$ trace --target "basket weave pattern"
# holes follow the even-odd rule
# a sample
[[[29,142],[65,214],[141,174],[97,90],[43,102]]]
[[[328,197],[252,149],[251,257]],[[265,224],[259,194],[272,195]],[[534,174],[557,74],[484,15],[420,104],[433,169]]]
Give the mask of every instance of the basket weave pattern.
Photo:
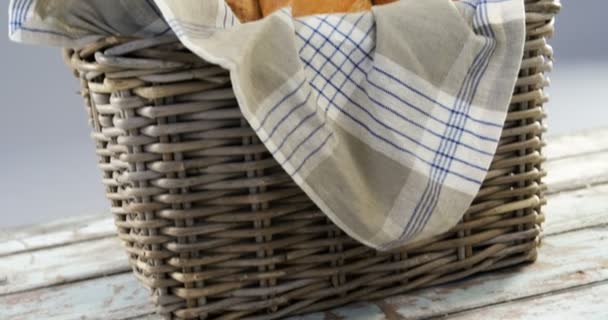
[[[480,272],[535,260],[543,213],[544,193],[541,147],[545,76],[552,53],[545,40],[553,33],[553,16],[560,6],[548,0],[526,0],[527,38],[521,70],[498,149],[487,177],[476,199],[459,224],[447,233],[427,241],[415,243],[388,253],[377,252],[361,245],[343,233],[323,215],[275,161],[241,115],[225,71],[198,58],[174,39],[163,38],[142,40],[110,37],[77,51],[65,50],[65,58],[80,79],[106,188],[119,236],[123,242],[135,274],[152,292],[160,313],[171,319],[270,319],[322,310],[361,300],[372,300],[458,279]]]

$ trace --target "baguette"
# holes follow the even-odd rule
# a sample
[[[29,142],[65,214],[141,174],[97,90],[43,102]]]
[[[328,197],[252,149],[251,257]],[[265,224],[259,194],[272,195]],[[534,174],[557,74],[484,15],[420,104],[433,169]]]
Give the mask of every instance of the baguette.
[[[291,0],[259,0],[259,2],[263,16],[267,16],[280,9],[287,6],[291,5]]]
[[[316,14],[333,13],[339,13],[356,12],[370,10],[372,5],[371,0],[259,0],[263,15],[266,16],[279,9],[285,6],[291,5],[293,14],[296,17]]]
[[[235,15],[236,15],[240,22],[245,22],[254,21],[262,18],[262,12],[258,0],[226,0],[226,2],[230,7]]]
[[[399,0],[373,0],[373,4],[376,5],[381,5],[390,3],[398,1]]]

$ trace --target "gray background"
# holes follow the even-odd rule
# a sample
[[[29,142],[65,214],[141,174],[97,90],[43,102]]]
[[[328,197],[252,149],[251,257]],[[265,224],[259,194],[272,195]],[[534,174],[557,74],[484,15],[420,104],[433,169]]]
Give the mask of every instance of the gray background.
[[[57,49],[11,43],[7,37],[7,2],[3,2],[4,10],[0,10],[0,71],[0,92],[3,114],[0,124],[0,167],[3,171],[0,181],[0,228],[48,221],[59,218],[87,214],[97,214],[108,211],[108,204],[104,197],[92,143],[81,98],[76,93],[78,84],[64,66]],[[556,53],[555,70],[551,76],[552,86],[549,91],[552,99],[548,107],[550,115],[549,122],[550,134],[560,134],[588,128],[608,126],[608,113],[605,100],[600,98],[608,88],[608,23],[604,16],[608,9],[608,0],[564,0],[564,9],[558,18],[556,37],[551,41]]]

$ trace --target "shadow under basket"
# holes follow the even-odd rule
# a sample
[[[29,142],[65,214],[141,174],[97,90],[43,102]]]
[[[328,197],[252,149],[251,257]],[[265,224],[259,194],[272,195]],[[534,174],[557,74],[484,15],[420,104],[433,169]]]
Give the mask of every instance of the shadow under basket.
[[[279,166],[243,118],[231,89],[227,71],[204,61],[186,49],[175,39],[134,39],[110,37],[81,49],[64,51],[66,60],[79,77],[95,140],[107,196],[111,201],[116,227],[137,278],[149,288],[161,315],[173,319],[273,319],[328,309],[356,301],[378,299],[463,278],[477,273],[534,261],[537,255],[544,198],[542,140],[546,80],[543,73],[550,68],[552,52],[545,40],[553,34],[553,17],[560,5],[548,0],[526,1],[527,37],[521,69],[495,158],[479,193],[459,224],[445,234],[389,252],[378,252],[356,242],[329,221]]]

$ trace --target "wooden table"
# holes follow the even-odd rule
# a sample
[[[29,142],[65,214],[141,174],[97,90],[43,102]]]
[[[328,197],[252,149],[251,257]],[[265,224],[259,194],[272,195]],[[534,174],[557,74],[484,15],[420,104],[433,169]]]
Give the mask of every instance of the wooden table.
[[[360,303],[328,312],[313,314],[297,318],[301,320],[346,319],[378,320],[419,319],[608,319],[608,128],[552,138],[546,148],[549,192],[549,203],[545,210],[547,217],[538,261],[534,264],[502,271],[488,273],[458,282],[422,290],[372,303]],[[30,319],[158,319],[148,301],[148,293],[133,277],[115,233],[110,215],[74,218],[43,225],[0,231],[0,320]]]

